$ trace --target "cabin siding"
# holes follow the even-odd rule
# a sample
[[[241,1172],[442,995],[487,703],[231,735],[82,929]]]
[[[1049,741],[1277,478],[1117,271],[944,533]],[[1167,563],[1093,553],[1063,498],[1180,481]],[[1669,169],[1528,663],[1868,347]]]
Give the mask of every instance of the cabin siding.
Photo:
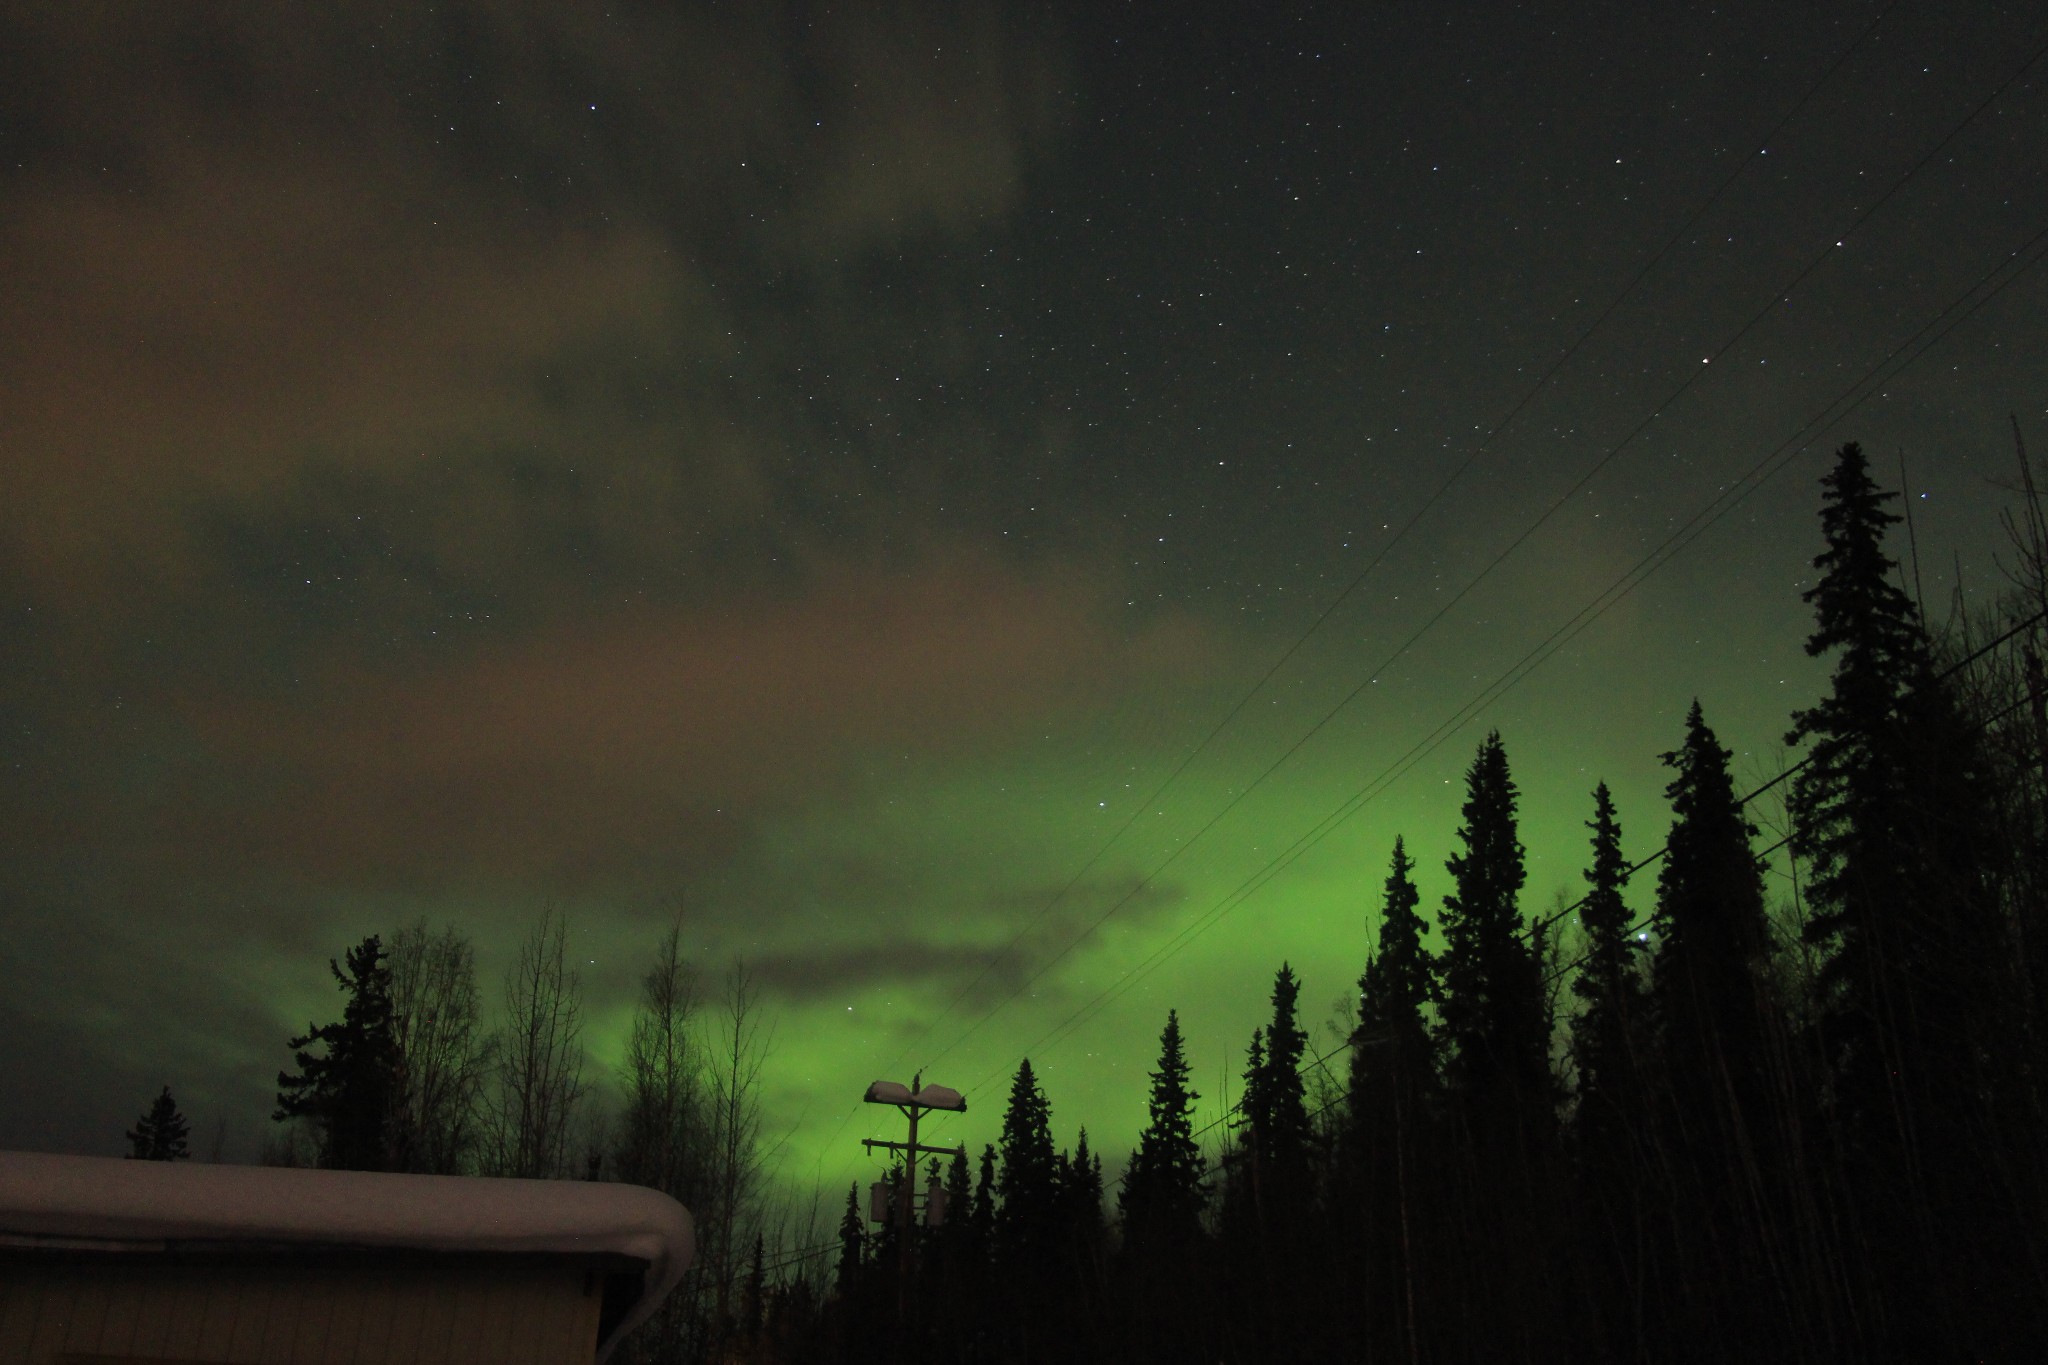
[[[595,1356],[601,1299],[595,1276],[583,1265],[424,1264],[413,1258],[396,1265],[220,1262],[190,1263],[66,1258],[40,1262],[17,1258],[0,1265],[0,1365],[111,1365],[115,1363],[204,1362],[208,1365],[589,1365]]]

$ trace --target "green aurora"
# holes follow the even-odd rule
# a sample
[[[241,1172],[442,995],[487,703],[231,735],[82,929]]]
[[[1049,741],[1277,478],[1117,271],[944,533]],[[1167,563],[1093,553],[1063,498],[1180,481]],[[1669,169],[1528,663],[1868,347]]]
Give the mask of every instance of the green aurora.
[[[1743,160],[1869,21],[1746,3],[1699,16],[1442,17],[1430,7],[1306,18],[1298,31],[1143,25],[1100,8],[899,7],[799,21],[461,4],[407,19],[345,5],[300,33],[253,14],[0,18],[0,393],[10,495],[0,499],[0,964],[9,979],[0,1146],[106,1152],[163,1082],[177,1090],[199,1152],[256,1158],[288,1036],[339,1010],[326,959],[421,917],[474,938],[486,999],[544,907],[568,916],[601,1099],[655,943],[676,914],[709,994],[744,960],[770,1024],[761,1134],[779,1180],[827,1201],[876,1170],[858,1140],[900,1134],[861,1091],[918,1069],[970,1098],[931,1140],[993,1142],[1008,1075],[1029,1054],[1066,1144],[1084,1127],[1112,1173],[1135,1140],[1160,1026],[1179,1010],[1206,1122],[1223,1114],[1281,961],[1294,965],[1319,1051],[1364,965],[1389,846],[1405,835],[1432,920],[1472,750],[1498,726],[1520,785],[1530,914],[1579,894],[1594,783],[1612,785],[1632,858],[1662,842],[1664,769],[1694,697],[1755,783],[1778,771],[1788,719],[1825,681],[1802,651],[1822,461],[1845,438],[1909,461],[1920,586],[1933,617],[1996,600],[2013,414],[2043,442],[2042,275],[2030,270],[1845,418],[1805,425],[2048,219],[2041,88],[2019,82],[1928,171],[1901,179],[2008,65],[2023,19],[1988,5],[1898,16],[1902,41],[1857,49],[1755,166]],[[1382,776],[1789,437],[1782,469],[1496,702]],[[1268,865],[1365,791],[1372,797],[1267,880]]]

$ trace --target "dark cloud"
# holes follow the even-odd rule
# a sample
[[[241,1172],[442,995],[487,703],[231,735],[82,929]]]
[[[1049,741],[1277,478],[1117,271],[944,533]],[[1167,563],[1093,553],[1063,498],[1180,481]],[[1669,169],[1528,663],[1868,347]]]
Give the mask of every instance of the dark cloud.
[[[794,1002],[844,998],[880,987],[899,987],[950,1002],[967,990],[963,1003],[972,1006],[998,1002],[1020,988],[1058,952],[1085,953],[1111,922],[1123,930],[1148,928],[1180,907],[1187,889],[1175,882],[1150,882],[1133,876],[1092,878],[1069,888],[1047,886],[1007,888],[993,902],[956,908],[950,925],[927,915],[924,936],[810,946],[747,957],[748,970],[765,987]],[[938,939],[937,934],[966,928],[990,935],[980,940]],[[1060,981],[1048,976],[1039,992],[1044,998],[1063,995]]]

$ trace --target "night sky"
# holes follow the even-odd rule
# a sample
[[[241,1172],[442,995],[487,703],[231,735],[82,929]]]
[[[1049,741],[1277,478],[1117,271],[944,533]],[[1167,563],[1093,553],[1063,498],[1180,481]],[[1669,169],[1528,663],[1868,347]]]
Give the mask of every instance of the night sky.
[[[2014,415],[2048,449],[2048,271],[2026,268],[2048,215],[2048,31],[2035,4],[1342,4],[1322,8],[590,5],[476,0],[429,5],[7,5],[0,15],[0,1146],[106,1153],[168,1080],[203,1152],[256,1156],[289,1034],[339,1013],[326,958],[423,915],[474,936],[487,995],[544,906],[570,917],[594,1067],[618,1058],[638,978],[671,914],[708,976],[744,957],[775,1020],[763,1125],[784,1179],[836,1188],[873,1168],[857,1139],[901,1134],[894,1110],[853,1110],[868,1081],[912,1073],[968,1091],[971,1113],[928,1125],[928,1141],[994,1141],[1008,1075],[1028,1050],[1065,1144],[1084,1123],[1114,1172],[1135,1136],[1166,1010],[1180,1009],[1206,1120],[1221,1112],[1281,961],[1300,972],[1314,1045],[1363,965],[1390,843],[1405,834],[1433,917],[1472,747],[1497,725],[1522,790],[1531,911],[1579,892],[1592,785],[1612,784],[1632,857],[1662,841],[1664,752],[1695,695],[1750,779],[1776,771],[1787,718],[1825,679],[1803,652],[1820,472],[1841,440],[1860,439],[1891,483],[1904,456],[1929,611],[1994,602]],[[1768,456],[1779,472],[1476,718],[1459,711]],[[2002,290],[1842,420],[1810,422],[2017,250]]]

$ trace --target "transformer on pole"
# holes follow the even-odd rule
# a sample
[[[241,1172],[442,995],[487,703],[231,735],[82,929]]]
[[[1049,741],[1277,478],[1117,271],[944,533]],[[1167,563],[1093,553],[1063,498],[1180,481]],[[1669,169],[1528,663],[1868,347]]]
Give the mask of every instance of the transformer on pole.
[[[965,1112],[966,1104],[959,1092],[943,1085],[924,1086],[919,1072],[908,1087],[898,1082],[877,1080],[870,1085],[863,1102],[893,1105],[905,1114],[908,1121],[908,1140],[902,1143],[863,1138],[863,1147],[871,1152],[879,1148],[903,1155],[899,1186],[891,1192],[888,1181],[876,1182],[870,1190],[870,1221],[895,1223],[898,1229],[899,1315],[907,1320],[907,1296],[915,1250],[913,1207],[915,1200],[917,1163],[921,1155],[965,1157],[965,1147],[943,1148],[920,1145],[917,1140],[920,1115],[928,1111]],[[927,1224],[937,1226],[946,1216],[944,1192],[935,1180],[925,1202]]]

